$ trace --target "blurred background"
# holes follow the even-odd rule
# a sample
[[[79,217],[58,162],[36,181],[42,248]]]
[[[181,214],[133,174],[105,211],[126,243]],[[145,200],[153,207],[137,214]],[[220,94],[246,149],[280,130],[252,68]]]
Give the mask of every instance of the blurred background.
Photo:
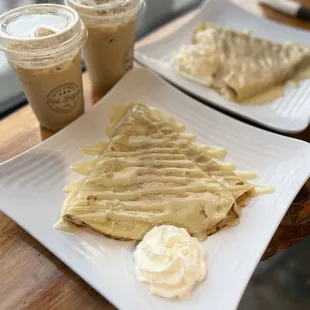
[[[310,237],[307,238],[298,243],[287,250],[280,251],[275,255],[263,262],[259,263],[244,293],[238,308],[238,310],[310,310]]]
[[[240,303],[238,310],[310,310],[310,236],[288,250],[280,252],[264,262],[259,263],[249,283]],[[204,0],[145,0],[147,6],[142,10],[137,28],[137,38],[141,38],[157,28],[192,9],[198,6]],[[9,113],[13,109],[26,102],[18,82],[7,62],[3,53],[0,51],[0,116]],[[37,3],[63,3],[62,0],[47,1],[33,0],[0,0],[0,14],[19,6]]]

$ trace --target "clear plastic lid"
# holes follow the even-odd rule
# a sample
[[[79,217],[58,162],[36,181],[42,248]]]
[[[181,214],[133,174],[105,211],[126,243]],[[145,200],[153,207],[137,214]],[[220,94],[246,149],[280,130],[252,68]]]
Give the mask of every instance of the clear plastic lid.
[[[76,12],[72,9],[66,6],[51,4],[43,4],[39,5],[31,5],[18,8],[10,11],[0,16],[0,48],[11,55],[12,54],[16,57],[26,61],[28,59],[35,60],[39,60],[43,58],[50,57],[52,52],[53,59],[61,57],[68,53],[73,51],[81,46],[87,40],[87,32],[83,23]]]
[[[135,17],[142,6],[143,6],[144,2],[143,0],[65,0],[65,3],[76,10],[85,23],[89,24],[106,22],[109,23],[120,22],[124,20],[130,19]]]

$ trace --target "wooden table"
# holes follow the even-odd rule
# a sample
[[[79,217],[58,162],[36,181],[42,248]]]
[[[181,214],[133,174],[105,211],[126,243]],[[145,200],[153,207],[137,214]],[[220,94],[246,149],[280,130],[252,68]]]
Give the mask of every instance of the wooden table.
[[[0,214],[0,310],[38,309],[42,310],[46,309],[69,310],[88,309],[115,309],[111,304],[90,287],[52,254],[4,214]],[[0,163],[29,149],[48,137],[52,134],[41,130],[38,123],[28,104],[0,121]],[[310,184],[309,179],[305,188],[302,190],[286,215],[269,246],[264,256],[271,255],[280,249],[295,243],[310,233],[310,204],[309,200]],[[233,0],[243,7],[257,14],[262,15],[293,26],[310,29],[310,23],[304,22],[294,18],[287,17],[270,9],[257,4],[258,0]],[[173,22],[147,37],[143,42],[153,40],[165,34],[190,18],[191,14]],[[101,97],[93,92],[88,76],[84,74],[84,83],[86,108],[88,109]],[[310,142],[310,126],[305,131],[295,137]],[[310,6],[310,0],[299,1]]]

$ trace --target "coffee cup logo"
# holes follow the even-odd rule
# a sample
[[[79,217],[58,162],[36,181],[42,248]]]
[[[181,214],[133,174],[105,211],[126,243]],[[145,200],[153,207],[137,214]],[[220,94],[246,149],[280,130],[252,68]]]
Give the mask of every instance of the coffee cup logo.
[[[68,113],[72,111],[77,105],[80,99],[80,95],[81,91],[79,85],[75,83],[65,83],[55,88],[51,91],[48,93],[47,98],[46,104],[50,107],[49,108],[55,112],[60,113]]]
[[[127,51],[124,56],[123,63],[124,70],[127,72],[128,71],[132,68],[133,64],[133,55],[134,45],[132,44]]]

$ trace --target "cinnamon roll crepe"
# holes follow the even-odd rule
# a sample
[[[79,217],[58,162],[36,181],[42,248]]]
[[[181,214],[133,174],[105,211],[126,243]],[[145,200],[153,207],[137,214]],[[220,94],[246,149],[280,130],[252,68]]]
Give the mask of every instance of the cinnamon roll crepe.
[[[223,162],[219,159],[224,157],[223,149],[192,144],[195,136],[184,133],[184,126],[168,114],[157,109],[148,107],[142,103],[133,103],[114,110],[111,117],[111,124],[106,130],[110,140],[82,149],[85,152],[99,157],[86,163],[74,165],[73,170],[87,177],[67,186],[65,190],[69,195],[64,204],[59,222],[55,226],[62,229],[65,225],[84,226],[112,238],[124,240],[139,240],[153,227],[164,223],[186,228],[190,234],[202,239],[231,223],[241,215],[240,206],[254,193],[254,186],[235,174],[233,165]]]

